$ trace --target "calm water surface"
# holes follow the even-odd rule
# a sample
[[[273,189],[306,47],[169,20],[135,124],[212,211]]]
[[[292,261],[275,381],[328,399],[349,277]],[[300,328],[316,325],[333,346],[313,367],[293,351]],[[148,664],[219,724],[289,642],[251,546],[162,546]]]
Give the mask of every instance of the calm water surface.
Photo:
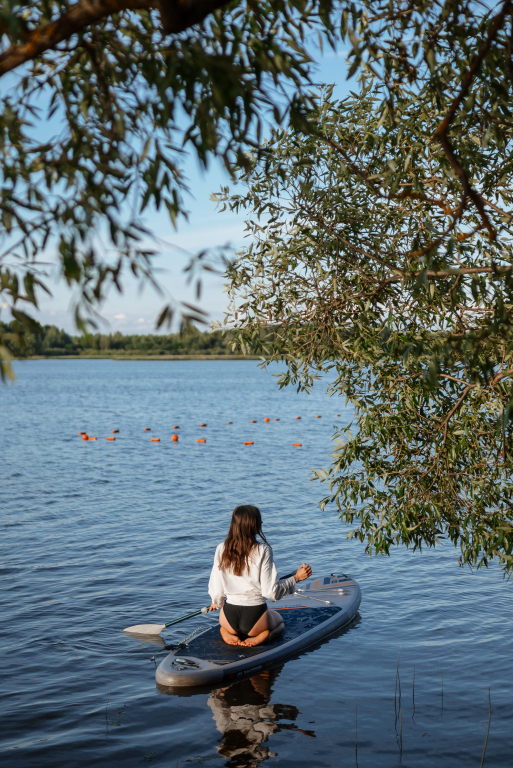
[[[489,688],[491,696],[491,721],[485,766],[513,765],[513,693],[512,586],[495,568],[475,573],[458,568],[452,546],[420,554],[397,549],[389,559],[367,559],[360,544],[344,540],[346,531],[333,512],[316,508],[324,487],[308,481],[311,467],[326,465],[333,425],[352,419],[341,400],[328,399],[321,384],[310,396],[277,390],[275,378],[249,361],[213,362],[30,361],[17,364],[17,386],[0,389],[1,437],[0,637],[2,702],[0,759],[5,766],[184,766],[198,764],[254,768],[258,766],[416,766],[480,766],[487,728]],[[282,574],[308,560],[318,575],[343,568],[358,580],[364,593],[359,615],[347,630],[274,670],[223,688],[176,693],[157,689],[153,673],[166,648],[122,635],[122,627],[141,622],[163,622],[205,605],[207,583],[215,548],[225,535],[231,511],[238,502],[258,504]],[[206,621],[190,621],[163,636],[168,646]],[[180,425],[180,442],[171,443],[172,425]],[[96,442],[82,442],[78,431],[99,437]],[[112,444],[104,439],[114,429],[121,430]]]

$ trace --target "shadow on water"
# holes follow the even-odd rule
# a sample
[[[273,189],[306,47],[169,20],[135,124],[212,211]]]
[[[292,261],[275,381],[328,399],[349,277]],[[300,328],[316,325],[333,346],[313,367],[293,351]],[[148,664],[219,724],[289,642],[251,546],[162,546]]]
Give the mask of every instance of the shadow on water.
[[[211,710],[214,722],[221,736],[215,748],[218,756],[225,759],[225,764],[231,768],[258,768],[262,762],[272,757],[278,761],[279,755],[266,744],[271,736],[284,731],[292,731],[311,739],[316,739],[315,731],[299,728],[295,722],[301,712],[294,703],[284,703],[273,702],[274,684],[286,664],[282,662],[251,677],[246,677],[219,687],[205,686],[177,688],[157,685],[158,692],[170,696],[187,698],[209,694],[207,705]],[[313,654],[321,647],[333,640],[356,630],[363,621],[358,613],[354,620],[348,625],[307,649],[291,657],[288,661]],[[195,762],[203,762],[207,758],[199,757]]]

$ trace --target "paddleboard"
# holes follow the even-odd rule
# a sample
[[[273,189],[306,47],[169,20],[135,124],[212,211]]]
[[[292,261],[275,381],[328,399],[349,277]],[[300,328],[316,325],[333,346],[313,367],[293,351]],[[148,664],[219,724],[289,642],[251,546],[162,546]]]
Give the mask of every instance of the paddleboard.
[[[267,601],[268,609],[279,611],[285,622],[285,631],[272,641],[252,648],[228,645],[222,640],[218,625],[198,628],[193,632],[161,662],[156,671],[156,683],[165,686],[198,686],[236,679],[244,675],[259,672],[313,645],[351,622],[357,613],[361,599],[361,591],[357,582],[345,573],[334,573],[327,576],[312,578],[298,583],[295,594],[287,596],[276,602]]]

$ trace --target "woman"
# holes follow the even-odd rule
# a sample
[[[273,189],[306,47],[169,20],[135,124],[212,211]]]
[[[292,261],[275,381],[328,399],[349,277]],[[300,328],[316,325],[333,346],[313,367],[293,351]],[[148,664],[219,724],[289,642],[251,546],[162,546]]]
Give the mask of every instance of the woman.
[[[273,559],[272,551],[263,534],[260,511],[253,505],[241,505],[234,510],[226,541],[217,547],[208,590],[212,600],[211,611],[221,607],[220,620],[220,631],[224,641],[231,645],[256,646],[279,635],[284,629],[283,619],[276,610],[267,610],[266,598],[275,601],[295,591],[296,583],[309,577],[312,572],[309,565],[301,565],[295,575],[280,581]]]

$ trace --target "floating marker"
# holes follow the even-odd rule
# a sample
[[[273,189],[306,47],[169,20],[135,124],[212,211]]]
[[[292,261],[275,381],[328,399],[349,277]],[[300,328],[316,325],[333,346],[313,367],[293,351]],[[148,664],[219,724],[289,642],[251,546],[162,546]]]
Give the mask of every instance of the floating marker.
[[[268,422],[270,421],[269,417],[265,417],[264,420],[264,422]]]
[[[113,431],[112,429],[112,434],[114,434],[119,433],[119,429],[114,429]]]
[[[151,438],[151,442],[160,442],[160,438]]]
[[[178,441],[179,439],[177,434],[173,434],[172,437],[172,441]]]
[[[245,440],[244,445],[252,445],[255,443],[252,441],[246,441]]]
[[[110,436],[106,437],[106,440],[109,441],[115,441],[116,438],[115,437],[111,437]]]
[[[200,427],[207,427],[207,424],[206,423],[202,423],[201,422]]]
[[[300,443],[292,443],[292,445],[298,447],[302,447],[302,444]]]
[[[297,415],[296,420],[299,420],[303,417],[298,416]]]
[[[177,425],[173,426],[173,429],[177,429],[181,428]]]
[[[206,439],[197,439],[197,442],[200,443],[206,443]]]
[[[84,436],[82,435],[86,435],[86,432],[79,432],[78,434]]]
[[[257,420],[251,420],[250,424],[251,423],[257,423]]]
[[[87,433],[79,433],[83,435],[82,439],[84,440],[88,440],[89,439]]]
[[[151,431],[151,428],[144,428],[144,431]]]
[[[233,422],[229,421],[225,423],[227,423],[227,425],[233,424]]]
[[[96,441],[97,439],[97,437],[87,437],[86,439],[93,441]]]
[[[316,415],[317,420],[318,419],[321,418],[321,415]]]
[[[279,418],[275,418],[274,421],[276,422],[281,420]]]
[[[340,417],[340,414],[335,414],[336,417]]]

